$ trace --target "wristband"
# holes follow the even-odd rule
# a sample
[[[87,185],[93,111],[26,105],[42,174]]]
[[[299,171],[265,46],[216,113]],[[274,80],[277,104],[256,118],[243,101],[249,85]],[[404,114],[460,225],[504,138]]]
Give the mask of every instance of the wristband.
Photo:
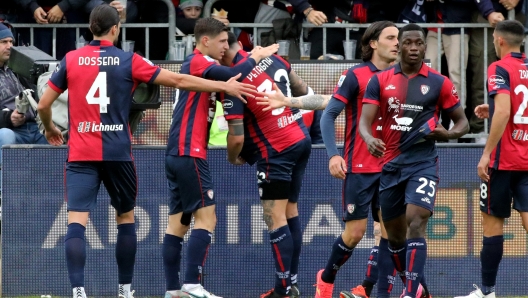
[[[309,17],[308,16],[313,10],[312,6],[311,8],[310,6],[308,9],[308,12],[305,13],[305,17]]]

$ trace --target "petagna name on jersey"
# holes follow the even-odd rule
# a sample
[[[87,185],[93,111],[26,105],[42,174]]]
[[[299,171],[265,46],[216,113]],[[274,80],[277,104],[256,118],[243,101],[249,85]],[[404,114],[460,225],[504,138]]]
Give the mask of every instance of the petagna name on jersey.
[[[109,56],[107,57],[79,57],[78,64],[78,65],[97,66],[102,66],[100,65],[106,66],[111,65],[109,66],[115,65],[119,65],[120,61],[119,57],[115,57]]]
[[[257,76],[264,72],[265,72],[267,68],[271,66],[273,64],[273,60],[269,57],[267,57],[259,62],[259,64],[254,67],[252,71],[248,74],[246,78],[251,82],[253,81],[253,79],[259,77]]]
[[[95,132],[117,131],[123,131],[125,125],[121,124],[115,124],[105,125],[105,124],[87,121],[84,121],[79,123],[78,128],[78,133]]]

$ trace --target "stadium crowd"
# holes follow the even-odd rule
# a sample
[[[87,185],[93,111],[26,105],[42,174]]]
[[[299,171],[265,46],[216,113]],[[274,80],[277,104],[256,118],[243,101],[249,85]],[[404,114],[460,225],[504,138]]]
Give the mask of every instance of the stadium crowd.
[[[491,186],[503,186],[496,195],[503,197],[513,192],[515,210],[528,213],[527,203],[520,201],[525,191],[527,165],[516,167],[499,151],[527,151],[507,138],[526,117],[501,114],[510,107],[525,108],[517,97],[510,90],[509,82],[521,85],[507,65],[527,61],[521,50],[526,8],[523,0],[454,1],[361,1],[220,1],[214,5],[215,15],[211,18],[200,18],[204,3],[199,0],[172,0],[178,12],[177,26],[181,34],[195,34],[195,51],[187,54],[180,75],[159,68],[140,56],[146,44],[139,34],[129,33],[137,43],[136,53],[123,52],[113,46],[120,38],[119,11],[127,10],[126,22],[166,22],[167,12],[163,2],[128,1],[126,8],[117,1],[88,0],[52,1],[13,0],[1,3],[0,46],[0,99],[2,110],[0,144],[22,143],[19,130],[34,124],[34,114],[25,115],[18,113],[12,103],[20,91],[20,82],[6,65],[11,45],[28,45],[29,30],[15,27],[17,23],[90,23],[90,30],[80,30],[90,46],[124,61],[121,69],[109,67],[123,83],[107,87],[110,95],[130,105],[133,82],[147,82],[186,90],[179,93],[168,137],[166,171],[170,192],[169,222],[163,244],[163,258],[167,287],[165,297],[217,297],[202,287],[201,277],[216,222],[214,188],[206,158],[208,134],[216,104],[213,92],[224,91],[232,95],[221,98],[228,125],[227,142],[228,161],[235,165],[256,164],[259,193],[268,230],[276,277],[274,288],[260,298],[300,297],[297,280],[302,233],[298,217],[297,202],[312,140],[297,108],[310,110],[327,107],[321,119],[322,137],[327,148],[331,175],[344,181],[343,219],[347,228],[334,242],[326,267],[316,275],[316,298],[331,298],[337,272],[352,255],[354,248],[364,235],[370,206],[382,224],[381,240],[375,258],[383,258],[389,271],[398,274],[405,286],[403,298],[431,298],[424,274],[427,251],[425,228],[434,208],[438,179],[436,141],[456,140],[469,131],[476,133],[483,132],[482,117],[494,117],[490,138],[476,141],[487,143],[478,171],[487,188],[481,192],[484,227],[482,262],[482,286],[464,298],[494,298],[496,278],[502,252],[504,218],[510,217],[509,206],[491,199]],[[119,298],[133,298],[131,287],[137,245],[133,212],[137,187],[128,131],[119,133],[116,139],[82,135],[85,131],[80,127],[70,131],[69,154],[66,170],[69,223],[65,241],[67,265],[74,298],[84,298],[85,230],[88,214],[94,207],[99,185],[104,182],[111,196],[119,229],[116,256],[119,272]],[[264,32],[259,36],[251,36],[253,31],[242,28],[228,33],[230,23],[272,22],[284,37],[296,44],[300,38],[312,44],[310,59],[337,59],[344,54],[345,29],[328,29],[327,45],[319,43],[323,34],[320,28],[298,32],[290,27],[304,20],[318,26],[327,23],[373,23],[368,29],[351,30],[350,38],[358,41],[357,52],[364,62],[344,72],[331,95],[317,95],[296,74],[287,60],[273,54],[277,49],[275,35]],[[96,55],[86,47],[74,51],[77,38],[72,29],[62,29],[64,42],[58,42],[57,58],[62,60],[39,104],[39,114],[44,122],[46,139],[53,145],[63,145],[62,133],[52,124],[51,103],[67,88],[76,100],[82,99],[83,109],[69,105],[70,121],[97,114],[101,122],[127,123],[127,113],[106,101],[106,72],[92,72],[93,85],[88,84],[82,67],[67,62],[71,57]],[[463,33],[459,28],[426,31],[415,23],[487,23],[496,29],[490,30],[486,46],[482,28]],[[151,33],[151,59],[165,59],[168,48],[165,28]],[[347,129],[343,157],[335,149],[334,120],[345,108]],[[497,101],[489,108],[483,104],[482,78],[485,69],[483,54],[487,46],[491,75],[508,79],[488,80],[489,97]],[[341,297],[367,298],[378,279],[366,279],[362,285],[341,293]],[[193,216],[195,221],[190,237],[183,281],[180,286],[181,248]],[[35,45],[51,55],[50,29],[36,30]],[[276,100],[284,106],[262,110],[249,90],[258,90],[263,104]],[[468,72],[468,101],[458,96],[463,72]],[[436,71],[438,51],[445,53],[446,77]],[[391,287],[384,281],[386,292],[378,290],[377,297],[388,297]],[[505,21],[509,10],[515,10],[518,21]],[[441,110],[450,118],[445,126],[438,122]],[[90,138],[96,149],[76,147]],[[187,125],[193,121],[207,123],[190,131]],[[227,82],[207,85],[201,78]],[[423,58],[432,60],[432,68],[423,63]],[[358,191],[357,186],[369,186],[368,191]],[[440,33],[442,37],[441,49],[436,41]],[[243,78],[242,84],[236,83],[237,74]],[[398,29],[395,22],[408,24]],[[101,89],[96,98],[94,85]],[[331,55],[322,55],[324,46]],[[357,159],[363,163],[355,169]],[[83,189],[96,189],[88,194]]]

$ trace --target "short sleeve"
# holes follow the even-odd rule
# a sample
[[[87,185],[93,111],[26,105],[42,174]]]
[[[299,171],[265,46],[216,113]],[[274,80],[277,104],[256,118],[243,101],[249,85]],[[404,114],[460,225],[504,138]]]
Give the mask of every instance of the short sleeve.
[[[492,63],[488,68],[488,78],[487,83],[488,95],[491,97],[499,93],[505,93],[510,94],[510,79],[508,71],[496,63]]]
[[[356,98],[359,93],[359,83],[356,76],[354,72],[350,70],[345,70],[342,74],[333,92],[333,97],[347,104],[349,99]]]
[[[58,93],[63,93],[67,88],[68,90],[67,79],[67,71],[66,62],[67,56],[61,60],[61,61],[50,78],[48,84],[48,86]]]
[[[210,68],[216,65],[217,65],[216,61],[208,56],[200,55],[194,55],[194,56],[190,62],[190,74],[194,76],[205,78],[205,75]]]
[[[245,105],[238,97],[236,97],[225,94],[222,98],[222,102],[224,111],[224,116],[226,120],[241,119],[243,118]]]
[[[134,80],[136,81],[148,83],[152,83],[155,79],[161,70],[158,66],[155,66],[152,62],[145,58],[137,54],[133,54],[132,65],[132,75]]]
[[[457,108],[460,104],[457,90],[453,83],[446,77],[444,77],[444,81],[440,93],[440,97],[438,102],[438,106],[443,110],[449,113]]]
[[[380,104],[380,90],[379,75],[377,74],[373,76],[372,76],[367,85],[365,93],[362,101],[363,103],[374,104],[379,106]]]

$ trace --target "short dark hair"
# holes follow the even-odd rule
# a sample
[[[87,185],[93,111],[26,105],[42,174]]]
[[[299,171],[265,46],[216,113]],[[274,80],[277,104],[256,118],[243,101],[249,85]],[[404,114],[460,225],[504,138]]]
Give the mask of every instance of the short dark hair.
[[[404,32],[411,31],[421,31],[425,40],[425,32],[423,29],[423,28],[416,24],[412,23],[406,25],[399,30],[398,39],[399,40],[401,40],[401,36],[402,37]]]
[[[498,23],[495,28],[495,32],[499,34],[509,45],[514,46],[519,46],[523,43],[524,39],[525,31],[524,26],[519,21],[515,20],[505,20]]]
[[[113,7],[107,4],[101,4],[94,8],[90,14],[89,21],[89,27],[94,36],[103,36],[107,34],[113,26],[118,25],[120,21],[120,18],[117,10]]]
[[[236,36],[233,32],[229,31],[228,32],[228,43],[230,48],[231,48],[236,44],[238,44],[238,41]]]
[[[195,38],[197,42],[204,36],[215,37],[221,33],[230,31],[228,27],[218,20],[213,18],[202,18],[197,21],[195,26],[194,31]]]
[[[361,48],[362,52],[361,57],[363,61],[371,61],[374,51],[370,45],[370,42],[374,40],[378,40],[381,33],[385,28],[390,27],[396,27],[395,23],[388,21],[378,21],[371,24],[366,30],[362,37],[361,42]]]

